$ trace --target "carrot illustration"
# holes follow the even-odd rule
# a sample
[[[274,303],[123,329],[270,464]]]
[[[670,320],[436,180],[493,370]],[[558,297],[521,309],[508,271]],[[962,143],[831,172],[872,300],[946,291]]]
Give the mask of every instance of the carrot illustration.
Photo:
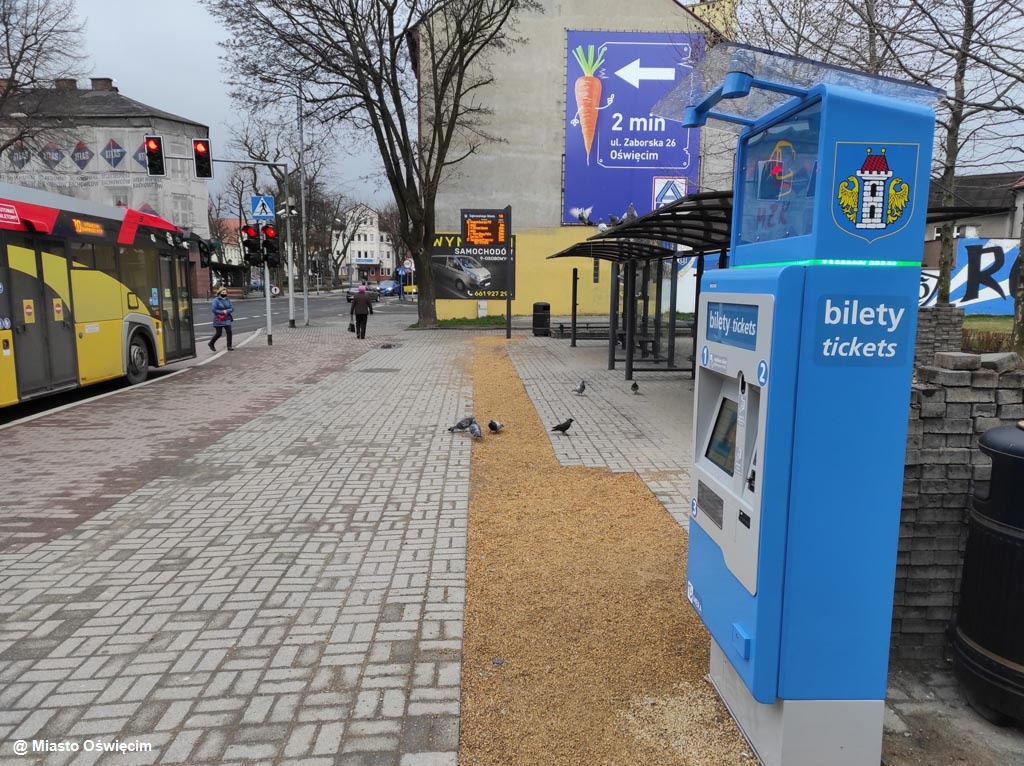
[[[596,132],[598,112],[600,105],[602,89],[602,83],[595,73],[603,63],[606,47],[602,46],[595,51],[595,45],[588,45],[585,53],[583,45],[574,48],[573,54],[584,74],[576,79],[574,88],[577,107],[577,117],[582,130],[588,165],[594,137]]]

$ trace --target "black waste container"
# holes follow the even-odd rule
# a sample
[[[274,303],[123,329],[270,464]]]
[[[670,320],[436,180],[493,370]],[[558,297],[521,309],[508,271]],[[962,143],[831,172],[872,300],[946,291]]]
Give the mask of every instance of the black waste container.
[[[975,496],[969,516],[968,538],[964,558],[959,608],[952,629],[952,651],[955,671],[972,705],[987,719],[997,724],[1007,724],[1014,720],[1024,725],[1024,618],[1024,452],[1024,420],[1014,426],[1001,426],[985,432],[979,439],[980,450],[992,458],[991,482],[987,497]]]
[[[550,336],[550,304],[545,302],[535,302],[533,305],[533,332],[534,336]]]

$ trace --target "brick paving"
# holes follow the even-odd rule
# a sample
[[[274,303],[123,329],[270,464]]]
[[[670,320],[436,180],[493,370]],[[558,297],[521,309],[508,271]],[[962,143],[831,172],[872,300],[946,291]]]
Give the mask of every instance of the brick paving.
[[[0,763],[331,764],[346,766],[455,766],[457,745],[466,519],[469,488],[469,440],[453,438],[438,422],[470,407],[464,336],[435,333],[394,341],[398,349],[378,348],[403,322],[375,316],[377,336],[356,342],[340,323],[276,334],[272,349],[257,341],[179,376],[4,430],[10,451],[0,523],[5,535],[0,567]],[[16,759],[9,748],[14,739],[139,741],[153,745],[150,753],[115,755],[79,752]]]
[[[175,377],[1,430],[6,450],[0,508],[0,764],[266,764],[331,766],[456,766],[471,439],[445,429],[473,408],[468,364],[473,332],[404,331],[412,315],[382,311],[372,317],[368,340],[358,341],[345,331],[347,318],[275,333],[273,348],[258,336],[232,354],[222,354]],[[686,373],[637,374],[641,394],[634,396],[619,370],[606,371],[606,347],[593,343],[568,351],[568,342],[517,332],[510,355],[544,423],[576,418],[569,435],[548,434],[561,462],[637,472],[681,525],[688,519],[692,382]],[[15,739],[145,742],[151,753],[12,755]],[[588,381],[584,397],[570,393],[580,376]]]

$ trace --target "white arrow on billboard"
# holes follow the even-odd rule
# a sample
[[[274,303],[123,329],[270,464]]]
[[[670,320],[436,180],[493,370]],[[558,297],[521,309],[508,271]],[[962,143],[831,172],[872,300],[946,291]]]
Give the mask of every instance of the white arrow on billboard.
[[[675,77],[675,68],[669,67],[642,67],[638,58],[616,71],[615,74],[638,89],[642,80],[663,80],[674,81]]]

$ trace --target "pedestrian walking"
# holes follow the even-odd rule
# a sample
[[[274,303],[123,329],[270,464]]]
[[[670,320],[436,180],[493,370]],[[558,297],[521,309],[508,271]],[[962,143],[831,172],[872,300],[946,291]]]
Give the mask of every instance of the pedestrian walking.
[[[354,318],[355,324],[356,336],[361,339],[365,338],[368,315],[373,314],[373,309],[370,295],[367,291],[365,285],[360,285],[356,294],[353,298],[351,303],[350,316]]]
[[[213,316],[213,325],[215,329],[215,333],[208,344],[211,351],[216,351],[215,342],[221,337],[222,333],[226,335],[228,351],[233,351],[232,325],[233,319],[233,306],[226,289],[221,288],[217,296],[213,300],[211,308]]]

